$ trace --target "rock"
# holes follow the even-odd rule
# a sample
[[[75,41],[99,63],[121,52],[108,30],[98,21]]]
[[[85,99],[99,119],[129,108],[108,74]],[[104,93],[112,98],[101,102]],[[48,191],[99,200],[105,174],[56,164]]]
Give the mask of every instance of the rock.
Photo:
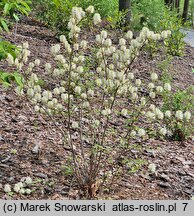
[[[172,186],[168,183],[161,182],[156,184],[159,184],[157,185],[163,188],[170,188]]]
[[[33,155],[34,154],[38,154],[40,151],[41,146],[39,142],[37,143],[36,143],[32,150]]]
[[[45,186],[44,189],[46,193],[52,193],[53,191],[53,189],[51,187],[47,186]]]
[[[11,157],[11,156],[8,155],[5,159],[1,160],[2,163],[5,163],[9,161]]]
[[[169,176],[164,174],[164,173],[160,174],[158,177],[162,180],[168,182],[170,180]]]
[[[5,141],[3,137],[0,135],[0,141],[4,141],[3,142]]]
[[[35,173],[34,176],[46,179],[47,178],[48,178],[47,174],[39,173]]]

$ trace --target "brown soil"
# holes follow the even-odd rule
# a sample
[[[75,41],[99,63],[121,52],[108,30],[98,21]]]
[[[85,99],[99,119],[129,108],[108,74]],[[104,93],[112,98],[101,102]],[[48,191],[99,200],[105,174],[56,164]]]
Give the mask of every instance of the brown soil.
[[[63,171],[63,166],[67,163],[67,159],[71,152],[63,146],[61,133],[54,127],[53,123],[35,114],[30,105],[26,99],[19,99],[11,89],[6,90],[0,85],[0,199],[10,199],[3,190],[4,185],[8,183],[13,186],[16,183],[20,181],[22,177],[30,176],[36,182],[31,186],[34,191],[31,195],[23,195],[13,194],[12,199],[80,199],[77,187],[71,176],[65,175]],[[155,174],[148,173],[147,164],[140,167],[139,171],[133,174],[124,170],[121,177],[99,189],[95,199],[150,199],[154,200],[165,199],[190,199],[194,193],[194,144],[191,137],[183,145],[181,142],[169,141],[150,140],[142,144],[142,148],[141,152],[133,150],[128,157],[135,158],[140,158],[145,160],[149,163],[153,163],[157,165]],[[19,44],[24,41],[28,41],[30,46],[31,54],[31,60],[38,58],[45,62],[52,62],[52,58],[49,52],[50,45],[57,42],[52,31],[36,22],[31,21],[28,21],[18,24],[17,33],[13,30],[9,35],[2,33],[5,38],[10,41]],[[194,66],[194,48],[186,46],[185,57],[176,57],[172,60],[170,73],[172,73],[175,85],[180,88],[184,89],[194,84],[194,75],[191,71]],[[151,71],[157,70],[157,61],[145,58],[133,65],[143,77]],[[42,150],[37,154],[32,152],[35,145],[40,145]],[[0,69],[7,69],[6,64],[0,63]],[[40,74],[44,71],[40,65]],[[57,122],[61,127],[61,121]]]

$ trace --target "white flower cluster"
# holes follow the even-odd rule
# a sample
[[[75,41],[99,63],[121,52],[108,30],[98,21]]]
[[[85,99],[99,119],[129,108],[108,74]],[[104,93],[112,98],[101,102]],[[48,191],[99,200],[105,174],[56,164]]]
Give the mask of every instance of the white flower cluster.
[[[32,184],[32,180],[31,177],[24,177],[26,178],[22,178],[21,181],[15,184],[13,190],[14,192],[22,194],[31,194],[32,190],[31,192],[31,189],[27,188],[26,187]],[[11,186],[9,184],[5,184],[4,187],[4,192],[8,193],[12,191]]]
[[[24,42],[21,46],[16,47],[18,48],[17,58],[14,59],[12,55],[8,53],[7,56],[7,61],[9,65],[9,66],[13,66],[14,65],[19,70],[21,70],[24,65],[28,60],[28,58],[30,55],[30,51],[28,49],[29,47],[28,42]]]

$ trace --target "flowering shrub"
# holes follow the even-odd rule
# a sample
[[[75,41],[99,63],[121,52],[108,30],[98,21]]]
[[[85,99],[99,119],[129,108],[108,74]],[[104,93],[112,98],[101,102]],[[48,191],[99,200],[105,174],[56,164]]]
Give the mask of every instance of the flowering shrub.
[[[101,15],[95,12],[93,6],[89,6],[85,11],[78,7],[73,7],[71,16],[68,24],[69,32],[69,40],[63,35],[60,36],[60,43],[51,47],[51,52],[56,62],[55,67],[49,63],[45,63],[45,70],[52,78],[56,80],[56,86],[51,89],[42,88],[39,84],[39,77],[32,71],[42,63],[39,59],[29,63],[25,72],[28,75],[25,84],[24,90],[21,94],[26,93],[29,99],[34,106],[35,111],[49,116],[53,121],[55,114],[65,119],[64,129],[59,128],[65,139],[64,145],[69,145],[72,153],[73,171],[77,181],[81,189],[86,191],[89,197],[93,197],[98,189],[100,180],[104,180],[108,176],[101,173],[111,170],[115,175],[115,167],[118,167],[117,161],[130,149],[130,145],[132,141],[146,139],[153,135],[163,137],[169,132],[165,124],[165,120],[171,118],[171,113],[163,113],[157,102],[157,97],[160,97],[163,91],[171,92],[171,85],[168,83],[161,84],[158,74],[151,72],[149,84],[139,77],[132,70],[132,64],[139,56],[143,48],[151,39],[155,41],[164,40],[170,36],[170,31],[164,31],[160,34],[156,34],[145,27],[142,30],[137,38],[133,40],[133,33],[129,30],[122,39],[120,38],[117,46],[113,44],[109,34],[104,30],[97,34],[94,42],[91,44],[87,41],[80,38],[80,25],[87,15],[94,13],[93,18],[94,25],[99,25],[101,21]],[[22,47],[21,55],[15,60],[9,55],[7,59],[10,65],[15,64],[20,72],[27,62],[30,54],[27,42]],[[102,163],[102,161],[107,161],[109,165]],[[96,49],[91,51],[92,44]],[[95,61],[95,65],[87,64]],[[188,121],[188,112],[182,120],[187,116]],[[144,96],[145,88],[147,93]],[[91,56],[87,56],[89,51]]]

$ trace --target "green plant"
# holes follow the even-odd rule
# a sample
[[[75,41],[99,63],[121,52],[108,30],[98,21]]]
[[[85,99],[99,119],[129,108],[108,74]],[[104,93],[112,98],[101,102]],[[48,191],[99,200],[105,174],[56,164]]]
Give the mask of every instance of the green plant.
[[[1,82],[3,86],[7,88],[8,87],[12,86],[12,82],[16,83],[16,85],[17,85],[19,89],[23,89],[23,76],[17,72],[12,72],[12,73],[0,71],[0,84]]]
[[[18,21],[20,20],[19,16],[20,14],[28,16],[29,13],[31,9],[30,10],[29,4],[31,4],[31,1],[27,0],[26,1],[22,0],[2,0],[0,4],[0,10],[3,16],[8,16],[12,18],[16,21]]]
[[[161,110],[160,104],[157,105],[156,97],[161,95],[163,91],[171,92],[171,87],[169,83],[162,84],[157,74],[152,73],[148,84],[138,77],[133,71],[132,65],[138,58],[144,47],[149,41],[148,39],[158,40],[158,34],[151,32],[148,28],[144,27],[137,38],[133,40],[133,34],[130,30],[122,37],[119,40],[118,46],[113,45],[112,40],[108,33],[104,29],[92,40],[88,41],[80,39],[79,34],[81,31],[80,26],[88,14],[89,18],[95,9],[91,6],[84,11],[80,8],[76,7],[72,8],[72,14],[69,23],[69,40],[63,35],[60,36],[60,44],[56,44],[51,47],[51,53],[56,64],[52,66],[49,62],[45,64],[45,70],[52,79],[49,80],[56,86],[48,89],[46,85],[42,87],[38,84],[39,77],[34,72],[35,68],[40,66],[41,62],[37,59],[29,64],[25,71],[20,67],[21,74],[27,72],[23,92],[32,103],[35,111],[41,114],[47,115],[63,136],[65,145],[70,148],[71,152],[72,166],[74,178],[85,196],[91,198],[95,196],[100,180],[104,178],[100,173],[106,174],[111,168],[113,175],[118,175],[119,171],[114,171],[114,169],[121,169],[117,159],[124,155],[128,155],[132,141],[137,142],[148,139],[151,131],[156,135],[159,133],[161,137],[165,137],[166,134],[164,113]],[[140,160],[134,160],[129,165],[133,167],[133,171],[137,170],[145,162]],[[64,127],[59,127],[55,122],[55,115],[64,117]],[[101,24],[101,15],[96,12],[93,16],[93,22],[95,26]],[[164,40],[171,35],[169,31],[163,31],[160,35],[160,40]],[[22,54],[28,53],[28,45],[22,46]],[[149,95],[143,95],[141,89],[146,89]],[[27,58],[19,56],[21,60],[20,65],[22,65],[22,59],[27,63]],[[10,61],[11,65],[14,66],[15,62]],[[68,174],[71,173],[68,166]]]
[[[163,18],[159,23],[158,29],[163,30],[170,29],[172,34],[170,35],[172,36],[165,40],[165,44],[168,52],[170,55],[177,56],[181,56],[184,54],[185,44],[184,40],[185,34],[186,33],[181,32],[182,25],[182,21],[178,16],[176,13],[167,11],[164,14]]]
[[[20,15],[24,15],[28,16],[28,15],[31,10],[29,6],[30,3],[31,5],[31,1],[27,0],[1,0],[0,5],[0,29],[4,29],[4,30],[8,31],[8,27],[6,18],[9,17],[13,19],[17,22],[20,20]]]
[[[185,139],[193,133],[193,128],[192,124],[189,123],[190,118],[188,117],[188,122],[187,120],[187,116],[191,115],[186,113],[190,110],[194,110],[194,105],[193,101],[194,101],[193,91],[193,87],[191,87],[185,90],[178,90],[174,93],[170,93],[164,92],[162,96],[163,98],[163,102],[162,111],[165,113],[175,113],[175,118],[173,118],[167,119],[166,124],[171,131],[172,132],[170,135],[171,139],[181,141],[185,140]],[[180,112],[180,118],[179,116],[177,121],[176,113],[178,115]],[[186,118],[186,121],[183,119]]]
[[[77,6],[81,7],[85,9],[90,5],[94,5],[96,12],[100,12],[101,16],[104,17],[115,17],[116,19],[117,15],[118,1],[116,0],[107,1],[103,0],[50,0],[43,0],[41,1],[37,0],[33,2],[35,10],[34,11],[37,15],[38,18],[47,24],[47,25],[56,30],[57,35],[64,34],[67,36],[68,32],[68,28],[67,28],[69,20],[71,13],[72,7]],[[63,14],[63,16],[60,15]],[[88,23],[85,24],[88,25]]]
[[[12,55],[15,60],[17,53],[19,50],[16,46],[16,45],[10,43],[10,42],[3,40],[0,38],[0,61],[4,59],[6,59],[8,54]]]
[[[134,30],[139,30],[144,26],[145,26],[152,30],[157,31],[158,31],[158,24],[163,18],[163,14],[166,9],[164,4],[163,1],[155,0],[140,0],[142,1],[136,0],[132,0],[132,21],[131,25]]]

